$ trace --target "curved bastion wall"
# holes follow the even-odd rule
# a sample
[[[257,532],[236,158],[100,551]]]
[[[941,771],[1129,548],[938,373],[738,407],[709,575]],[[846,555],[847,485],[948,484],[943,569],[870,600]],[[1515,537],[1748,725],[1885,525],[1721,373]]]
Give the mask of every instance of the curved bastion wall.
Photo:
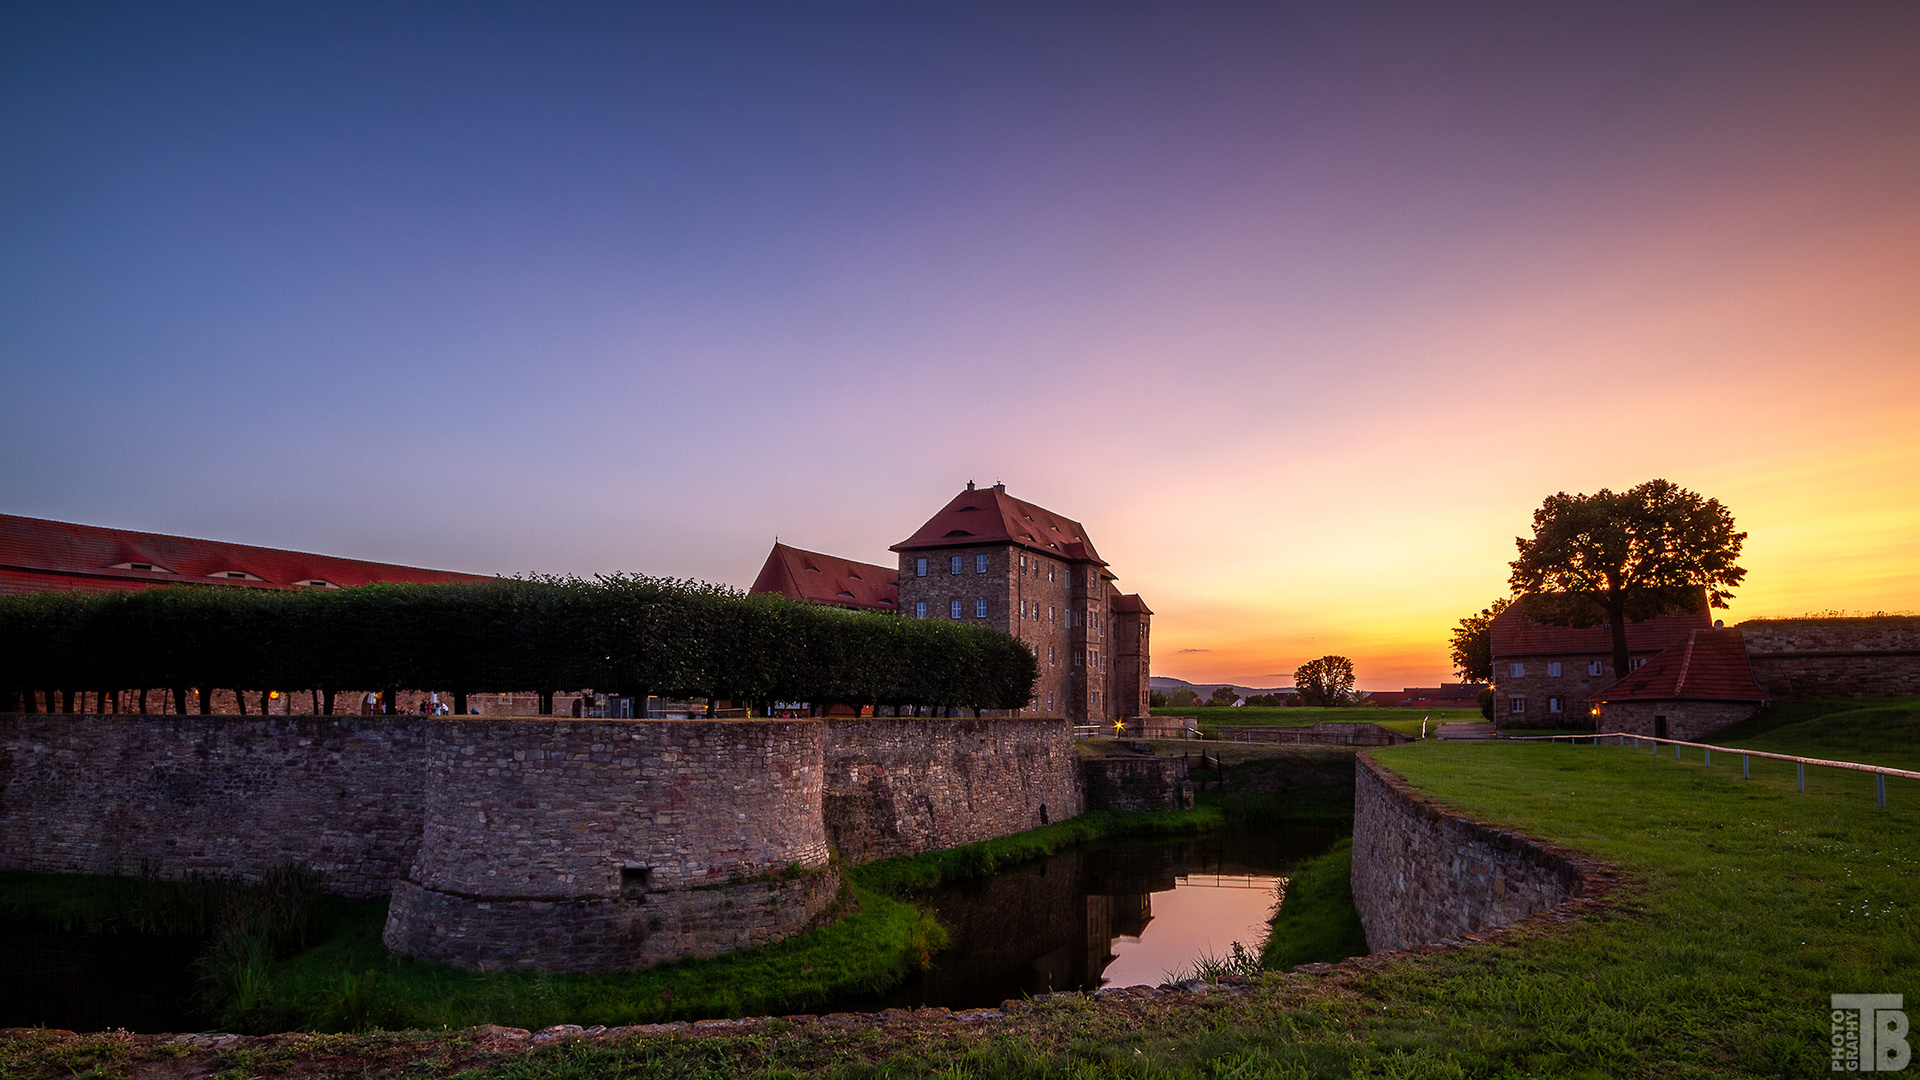
[[[585,971],[614,970],[768,944],[813,927],[835,899],[839,880],[829,867],[822,808],[824,727],[818,722],[459,720],[428,721],[422,831],[416,856],[393,892],[384,942],[397,953],[469,967]]]
[[[1466,934],[1512,923],[1552,908],[1580,894],[1599,863],[1493,825],[1471,820],[1414,792],[1403,780],[1363,753],[1356,756],[1355,810],[1350,885],[1370,950],[1376,952],[1453,939]]]
[[[598,721],[545,718],[291,717],[0,714],[0,869],[42,873],[208,875],[253,880],[291,864],[313,870],[328,892],[357,897],[391,896],[386,943],[403,954],[474,967],[575,971],[629,968],[768,943],[812,927],[829,913],[840,884],[827,859],[829,837],[852,864],[1004,836],[1079,813],[1085,800],[1069,724],[1061,719]]]

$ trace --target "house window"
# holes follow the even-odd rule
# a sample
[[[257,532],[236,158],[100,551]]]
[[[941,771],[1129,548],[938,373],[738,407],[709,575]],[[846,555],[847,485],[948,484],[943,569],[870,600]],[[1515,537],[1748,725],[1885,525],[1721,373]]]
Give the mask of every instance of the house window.
[[[1049,711],[1052,711],[1054,707],[1054,695],[1050,692],[1047,698],[1047,707]]]
[[[1597,676],[1603,675],[1603,661],[1596,661],[1588,662],[1588,676]]]
[[[1514,714],[1525,714],[1525,698],[1520,696],[1510,697],[1510,712]]]
[[[1068,568],[1063,571],[1064,578],[1063,583],[1066,588],[1071,589],[1071,584],[1072,580],[1071,569]]]
[[[1074,666],[1082,666],[1084,658],[1083,654],[1081,650],[1076,650],[1074,658]]]
[[[1047,567],[1047,575],[1050,582],[1055,579],[1055,568],[1053,564],[1049,563]]]
[[[1027,569],[1027,559],[1025,555],[1019,556],[1018,566],[1023,577]]]
[[[1048,664],[1053,667],[1056,663],[1055,647],[1050,645],[1048,649]],[[1052,696],[1050,693],[1049,698],[1049,708],[1052,708]]]
[[[919,619],[925,619],[927,616],[927,602],[923,601],[918,601],[915,605],[915,617]]]
[[[1524,677],[1525,671],[1524,664],[1516,662],[1509,665],[1509,677],[1516,678]]]
[[[1559,662],[1549,662],[1547,676],[1557,678],[1562,675],[1562,664]]]
[[[1552,714],[1558,714],[1562,712],[1562,699],[1558,697],[1549,697],[1549,712]]]
[[[950,619],[958,620],[962,618],[962,600],[955,599],[950,602]]]
[[[979,574],[988,573],[989,556],[986,554],[977,554],[975,557],[975,572]]]
[[[1056,608],[1050,605],[1048,619],[1049,623],[1053,623],[1056,618]]]
[[[1644,658],[1635,658],[1629,660],[1629,673],[1636,671],[1645,662]]]
[[[1021,619],[1025,619],[1028,613],[1027,608],[1027,602],[1022,599],[1019,603],[1019,616]]]
[[[982,597],[975,600],[975,617],[983,619],[987,617],[988,609],[988,601]]]
[[[925,558],[916,558],[916,576],[921,577],[926,577],[928,573],[928,560]]]
[[[963,557],[957,554],[950,557],[950,574],[957,575],[963,573]]]

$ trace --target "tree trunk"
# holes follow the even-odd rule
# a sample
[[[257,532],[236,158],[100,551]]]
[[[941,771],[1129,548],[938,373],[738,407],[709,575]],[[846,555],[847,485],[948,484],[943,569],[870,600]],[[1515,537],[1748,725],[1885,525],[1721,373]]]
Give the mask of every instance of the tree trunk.
[[[322,714],[330,716],[335,714],[335,708],[336,690],[330,687],[321,689]]]
[[[458,715],[467,715],[469,706],[467,692],[463,690],[454,691],[453,712]]]
[[[1611,629],[1614,674],[1616,682],[1628,676],[1630,664],[1623,597],[1616,592],[1610,592],[1603,604],[1608,613]]]
[[[188,712],[187,703],[187,688],[178,686],[171,689],[174,702],[174,712],[178,715],[184,715]]]
[[[139,691],[139,713],[142,715],[147,715],[149,711],[148,696],[148,688],[142,687]]]
[[[200,687],[199,710],[200,715],[212,715],[212,700],[213,688],[209,687]]]
[[[260,692],[260,712],[262,716],[270,715],[271,691],[262,690]]]
[[[64,689],[60,691],[61,701],[61,713],[69,715],[74,713],[74,691],[70,689]]]
[[[541,689],[538,693],[538,715],[547,716],[553,715],[553,705],[554,691]]]
[[[244,691],[236,688],[233,692],[236,699],[236,706],[239,715],[247,715],[246,703]]]

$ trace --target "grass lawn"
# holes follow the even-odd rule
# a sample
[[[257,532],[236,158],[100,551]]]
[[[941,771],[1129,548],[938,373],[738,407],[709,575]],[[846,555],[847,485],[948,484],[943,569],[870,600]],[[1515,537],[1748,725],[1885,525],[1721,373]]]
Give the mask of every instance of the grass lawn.
[[[1853,761],[1920,772],[1920,698],[1782,704],[1770,706],[1751,720],[1704,741],[1722,745],[1797,756]]]
[[[1890,780],[1888,809],[1875,808],[1870,776],[1810,769],[1808,793],[1794,792],[1792,766],[1754,761],[1755,779],[1742,782],[1736,754],[1716,754],[1713,766],[1619,746],[1428,742],[1371,752],[1418,787],[1466,811],[1614,862],[1627,878],[1608,908],[1572,923],[1517,929],[1494,942],[1309,975],[1262,975],[1245,994],[1098,1003],[1078,998],[1049,1001],[1005,1019],[964,1026],[904,1019],[888,1024],[769,1023],[749,1033],[702,1038],[684,1035],[497,1052],[468,1035],[355,1036],[168,1058],[181,1050],[114,1039],[0,1042],[0,1075],[130,1074],[141,1063],[165,1064],[181,1076],[233,1068],[235,1076],[348,1071],[382,1076],[595,1077],[1079,1078],[1222,1080],[1241,1078],[1803,1077],[1826,1072],[1829,994],[1892,993],[1920,1002],[1920,921],[1913,884],[1920,869],[1920,782]],[[1844,757],[1882,753],[1878,745],[1854,745]]]
[[[1418,735],[1423,717],[1433,726],[1441,722],[1466,721],[1478,722],[1483,719],[1477,709],[1424,710],[1399,708],[1355,707],[1340,708],[1196,706],[1185,708],[1157,708],[1152,710],[1153,716],[1191,716],[1197,718],[1202,732],[1210,736],[1222,726],[1306,726],[1322,722],[1363,722],[1380,724],[1404,733]]]

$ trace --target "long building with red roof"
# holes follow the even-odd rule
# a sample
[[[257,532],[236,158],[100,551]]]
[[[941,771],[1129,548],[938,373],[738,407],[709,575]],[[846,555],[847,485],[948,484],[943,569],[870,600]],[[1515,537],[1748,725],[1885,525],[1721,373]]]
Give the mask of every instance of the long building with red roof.
[[[491,580],[484,576],[232,543],[0,514],[0,594],[57,591],[124,591],[190,583],[259,588],[340,588],[379,582],[432,583]]]

